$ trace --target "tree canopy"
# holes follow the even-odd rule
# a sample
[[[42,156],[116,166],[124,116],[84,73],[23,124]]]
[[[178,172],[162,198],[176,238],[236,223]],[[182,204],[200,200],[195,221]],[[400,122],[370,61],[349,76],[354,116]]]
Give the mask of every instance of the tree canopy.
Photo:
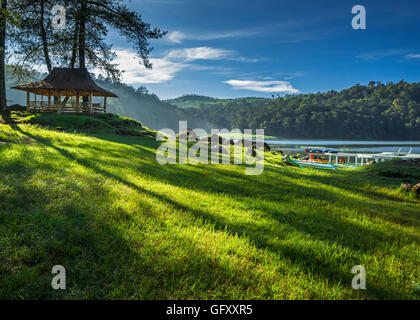
[[[129,10],[122,0],[66,0],[61,3],[65,9],[66,24],[64,29],[56,30],[51,26],[54,15],[51,10],[57,2],[50,0],[10,0],[10,7],[19,14],[21,20],[19,25],[10,29],[10,36],[11,50],[19,59],[21,66],[26,69],[34,65],[45,64],[49,72],[55,66],[88,68],[89,67],[97,68],[113,79],[119,79],[121,74],[119,69],[112,61],[115,56],[112,45],[105,39],[111,28],[127,39],[137,53],[140,62],[147,68],[153,67],[149,60],[149,55],[152,49],[150,39],[159,39],[166,33],[157,28],[152,28],[150,24],[143,21],[141,15],[136,12]]]

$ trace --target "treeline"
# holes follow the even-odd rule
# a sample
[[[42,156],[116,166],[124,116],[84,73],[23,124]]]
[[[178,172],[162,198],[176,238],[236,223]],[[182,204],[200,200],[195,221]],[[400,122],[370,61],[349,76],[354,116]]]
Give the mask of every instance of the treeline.
[[[204,106],[198,109],[189,108],[183,110],[196,117],[201,117],[221,127],[247,129],[263,128],[268,135],[291,138],[384,139],[420,139],[420,83],[408,83],[404,81],[396,83],[383,84],[379,82],[371,82],[366,86],[358,84],[348,89],[337,92],[332,90],[324,93],[291,95],[274,99],[267,103],[258,102],[251,106],[249,102],[242,104],[239,100],[232,103],[208,106]]]
[[[261,97],[232,98],[217,98],[198,95],[190,94],[188,95],[184,95],[180,97],[172,99],[169,99],[165,101],[180,108],[196,108],[211,107],[216,105],[239,104],[245,106],[249,106],[262,105],[267,104],[270,99]]]

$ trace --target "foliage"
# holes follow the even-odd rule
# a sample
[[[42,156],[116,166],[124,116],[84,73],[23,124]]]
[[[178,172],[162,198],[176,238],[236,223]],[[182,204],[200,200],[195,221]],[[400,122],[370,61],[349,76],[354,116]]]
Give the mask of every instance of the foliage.
[[[111,29],[125,37],[135,50],[140,60],[147,69],[152,67],[148,57],[151,51],[150,39],[159,39],[166,33],[156,28],[152,28],[149,23],[144,22],[140,14],[130,10],[121,0],[79,0],[75,1],[65,0],[62,4],[66,10],[66,27],[62,30],[54,30],[51,23],[53,17],[51,9],[57,2],[49,0],[11,0],[11,5],[21,18],[19,25],[9,30],[12,52],[17,56],[19,61],[18,66],[26,68],[38,64],[45,64],[50,69],[57,66],[75,68],[77,60],[79,68],[93,67],[104,72],[109,77],[119,80],[121,73],[117,66],[112,61],[115,55],[110,43],[105,40]]]

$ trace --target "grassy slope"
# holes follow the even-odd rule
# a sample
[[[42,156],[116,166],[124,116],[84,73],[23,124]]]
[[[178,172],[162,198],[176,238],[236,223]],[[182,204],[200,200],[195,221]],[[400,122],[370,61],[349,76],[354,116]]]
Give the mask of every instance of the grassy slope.
[[[419,244],[419,222],[420,202],[402,195],[396,191],[401,179],[372,175],[365,169],[350,171],[319,171],[267,165],[263,174],[258,176],[245,176],[243,166],[223,165],[159,165],[155,159],[156,141],[150,137],[120,136],[112,134],[83,134],[59,132],[24,123],[11,127],[0,124],[0,140],[9,141],[0,145],[0,298],[137,298],[142,299],[179,298],[274,299],[315,298],[320,299],[399,298],[420,299],[419,293],[411,284],[412,280],[419,282],[420,249]],[[51,290],[51,267],[58,263],[67,268],[67,291]],[[367,290],[352,290],[351,285],[351,267],[359,264],[365,266],[367,273]]]

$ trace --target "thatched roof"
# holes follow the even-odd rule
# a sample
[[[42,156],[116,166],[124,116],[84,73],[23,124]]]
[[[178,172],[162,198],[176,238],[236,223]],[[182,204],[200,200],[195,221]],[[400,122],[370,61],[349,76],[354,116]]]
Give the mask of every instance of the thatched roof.
[[[89,95],[91,91],[93,96],[117,97],[115,94],[99,86],[93,81],[86,68],[54,68],[44,80],[10,87],[13,89],[28,91],[32,93],[46,95],[58,95],[58,91],[62,96],[74,96],[78,93],[80,96]]]

